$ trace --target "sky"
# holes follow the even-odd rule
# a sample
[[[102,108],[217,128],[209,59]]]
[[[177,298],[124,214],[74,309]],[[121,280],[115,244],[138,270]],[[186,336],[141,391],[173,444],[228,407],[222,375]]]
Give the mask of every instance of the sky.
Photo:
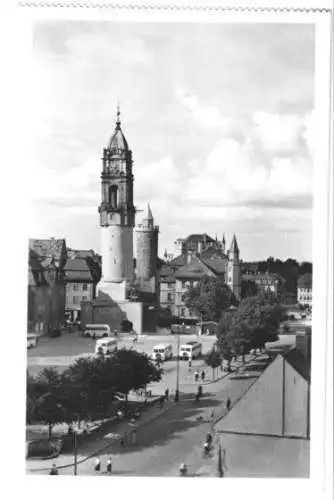
[[[220,238],[225,234],[228,246],[235,232],[243,260],[260,260],[271,256],[284,259],[291,257],[301,261],[312,261],[312,148],[314,72],[314,26],[299,24],[187,24],[44,21],[35,24],[33,46],[36,111],[32,125],[34,137],[34,182],[31,187],[31,205],[33,209],[33,238],[65,237],[69,248],[100,250],[99,219],[101,156],[114,130],[117,102],[120,103],[122,130],[133,153],[134,191],[135,204],[141,211],[149,201],[155,221],[160,226],[159,253],[174,252],[174,241],[193,233],[205,233]],[[143,213],[137,213],[138,223]]]

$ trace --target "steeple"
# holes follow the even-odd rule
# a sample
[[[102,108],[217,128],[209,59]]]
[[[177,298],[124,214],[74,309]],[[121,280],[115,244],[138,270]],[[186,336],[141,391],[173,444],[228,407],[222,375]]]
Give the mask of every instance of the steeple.
[[[239,250],[235,234],[234,233],[230,248],[229,252],[232,254],[239,254]]]
[[[153,221],[153,216],[151,210],[150,205],[151,204],[147,203],[146,210],[145,214],[144,219],[145,220]]]
[[[120,108],[118,103],[117,108],[116,119],[116,123],[115,130],[109,142],[108,149],[117,153],[121,153],[130,151],[129,150],[128,145],[121,128],[120,112]]]

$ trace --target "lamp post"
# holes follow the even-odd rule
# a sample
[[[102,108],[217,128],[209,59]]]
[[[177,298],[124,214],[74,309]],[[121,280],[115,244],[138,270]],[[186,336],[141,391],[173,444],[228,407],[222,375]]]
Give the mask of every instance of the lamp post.
[[[180,333],[178,330],[177,339],[177,368],[176,387],[175,398],[175,402],[178,402],[179,400],[179,375],[180,351]],[[184,322],[183,324],[183,331],[184,329]]]
[[[74,456],[74,474],[76,477],[77,473],[77,434],[75,430],[74,430],[73,434]]]

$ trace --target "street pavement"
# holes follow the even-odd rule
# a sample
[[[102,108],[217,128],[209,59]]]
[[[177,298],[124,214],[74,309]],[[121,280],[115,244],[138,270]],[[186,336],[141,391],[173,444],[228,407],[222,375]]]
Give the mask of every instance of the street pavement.
[[[169,402],[163,409],[153,408],[147,417],[143,416],[136,431],[138,444],[122,447],[118,439],[110,439],[110,432],[96,440],[86,451],[86,457],[104,447],[99,455],[104,468],[107,458],[111,455],[113,459],[114,469],[113,474],[123,476],[177,476],[181,462],[186,462],[189,467],[189,474],[194,476],[199,475],[209,475],[212,471],[212,460],[203,458],[203,445],[206,434],[211,428],[212,424],[211,420],[212,410],[215,414],[214,418],[220,418],[226,411],[225,405],[221,402],[230,396],[233,405],[247,390],[256,378],[246,378],[234,379],[229,375],[225,374],[220,380],[204,385],[204,398],[199,404],[195,404],[194,394],[198,386],[191,377],[180,380],[181,399],[179,403]],[[41,470],[51,465],[51,461],[43,461],[27,460],[27,473],[47,474],[49,469]],[[78,464],[78,475],[95,475],[93,468],[94,457]],[[59,465],[71,462],[71,456],[61,456],[54,461]],[[73,466],[61,469],[60,474],[73,474]],[[124,431],[124,428],[115,428],[114,433],[118,434]],[[183,374],[187,375],[188,368],[184,366]],[[82,450],[78,458],[80,462],[83,457]]]

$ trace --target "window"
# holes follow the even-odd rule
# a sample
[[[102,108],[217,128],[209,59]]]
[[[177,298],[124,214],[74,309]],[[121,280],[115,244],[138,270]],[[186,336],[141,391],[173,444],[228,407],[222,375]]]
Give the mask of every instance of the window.
[[[184,302],[186,298],[186,296],[187,295],[183,294],[181,296],[181,301]]]
[[[72,300],[74,305],[79,305],[79,301],[80,297],[78,296],[73,296],[73,299]]]
[[[168,283],[167,286],[169,288],[173,288],[173,283]]]
[[[167,295],[167,300],[168,302],[172,301],[172,295],[173,294],[169,293]]]
[[[82,288],[83,291],[87,291],[88,289],[88,284],[87,283],[83,283]]]
[[[116,208],[118,205],[118,187],[114,185],[112,186],[110,186],[109,189],[108,195],[109,199],[108,201],[112,208]]]
[[[88,297],[86,296],[82,296],[81,298],[81,302],[82,301],[88,300]]]
[[[79,283],[73,283],[73,291],[80,291],[81,289],[81,284]]]

